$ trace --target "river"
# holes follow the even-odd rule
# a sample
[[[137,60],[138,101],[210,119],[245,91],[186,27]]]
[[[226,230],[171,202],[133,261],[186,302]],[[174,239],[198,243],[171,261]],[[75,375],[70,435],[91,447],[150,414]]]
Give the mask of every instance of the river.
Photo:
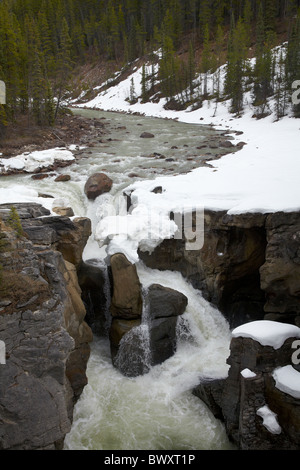
[[[223,425],[192,392],[192,388],[197,385],[203,376],[215,377],[226,376],[228,368],[226,360],[229,354],[230,330],[221,313],[205,301],[199,292],[186,282],[179,273],[151,270],[138,262],[137,271],[144,288],[155,282],[182,291],[188,298],[188,306],[178,325],[178,346],[174,356],[160,365],[151,368],[148,374],[135,378],[125,377],[112,366],[108,338],[94,337],[87,369],[88,383],[75,407],[72,428],[65,440],[64,450],[193,450],[232,449]],[[109,134],[101,136],[95,146],[88,148],[77,162],[66,169],[60,169],[58,173],[69,173],[71,180],[63,183],[55,183],[52,177],[34,181],[29,175],[10,176],[2,179],[1,185],[8,188],[17,184],[26,186],[30,194],[31,190],[50,195],[55,199],[45,199],[46,204],[71,206],[76,216],[88,216],[92,222],[93,233],[103,214],[103,207],[107,203],[113,203],[126,187],[134,181],[145,178],[152,179],[159,175],[174,175],[188,172],[221,150],[209,147],[206,143],[220,137],[222,133],[208,126],[186,124],[168,120],[80,109],[73,111],[87,117],[102,117],[109,125]],[[114,182],[110,193],[99,197],[94,201],[88,201],[84,193],[84,185],[88,177],[98,171],[104,171]],[[102,266],[106,247],[99,247],[92,235],[84,252],[84,261],[96,258]],[[147,139],[139,137],[144,131],[153,133],[155,137]]]

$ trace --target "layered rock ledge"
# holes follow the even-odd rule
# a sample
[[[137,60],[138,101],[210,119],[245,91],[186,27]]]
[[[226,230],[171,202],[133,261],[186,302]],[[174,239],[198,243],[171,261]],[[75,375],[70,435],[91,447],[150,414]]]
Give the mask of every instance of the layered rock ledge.
[[[300,450],[300,378],[299,365],[300,349],[300,328],[278,322],[262,320],[248,323],[233,330],[230,348],[230,355],[227,361],[230,366],[228,377],[215,380],[203,378],[199,386],[194,389],[194,394],[204,401],[216,417],[224,422],[228,436],[240,450]],[[298,346],[298,352],[294,349]],[[258,334],[251,333],[256,331]]]
[[[78,283],[76,267],[88,233],[89,219],[71,222],[67,217],[46,217],[50,214],[41,206],[33,204],[23,205],[17,207],[24,233],[20,235],[6,222],[9,212],[6,206],[0,207],[1,261],[0,304],[0,338],[5,346],[5,363],[0,363],[0,448],[22,450],[45,449],[62,449],[64,438],[71,428],[73,407],[87,382],[86,367],[90,352],[89,344],[92,339],[92,331],[85,321],[85,308],[81,298],[81,290]]]
[[[214,211],[206,210],[204,214],[204,243],[202,249],[186,250],[186,239],[166,239],[151,253],[139,251],[139,256],[147,266],[155,269],[179,271],[195,288],[200,289],[204,297],[218,308],[228,320],[231,327],[233,328],[246,322],[265,318],[300,325],[300,292],[299,288],[300,270],[300,212],[280,212],[267,214],[251,213],[236,215],[228,215],[226,211]],[[194,217],[191,229],[196,231],[196,223]]]

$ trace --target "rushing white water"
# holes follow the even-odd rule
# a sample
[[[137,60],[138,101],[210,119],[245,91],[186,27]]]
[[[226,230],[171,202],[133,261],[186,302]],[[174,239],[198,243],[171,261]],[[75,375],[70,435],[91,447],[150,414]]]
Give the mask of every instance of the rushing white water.
[[[138,274],[144,288],[156,283],[179,290],[188,297],[188,306],[178,322],[178,343],[175,355],[160,365],[150,368],[149,372],[136,378],[125,377],[112,365],[108,338],[94,338],[87,369],[88,383],[75,407],[72,428],[65,440],[65,449],[126,450],[164,450],[231,449],[223,424],[214,418],[208,408],[191,392],[203,376],[214,377],[226,376],[228,367],[226,362],[229,352],[230,330],[222,315],[204,300],[200,293],[187,283],[179,273],[151,270],[138,262]],[[51,209],[57,205],[71,206],[76,216],[85,216],[91,218],[93,231],[101,219],[106,216],[106,209],[115,203],[117,197],[134,179],[153,178],[158,174],[174,174],[189,171],[205,157],[196,148],[206,138],[212,135],[212,129],[164,120],[163,133],[161,120],[81,110],[80,114],[92,117],[106,116],[114,129],[107,140],[92,148],[75,164],[57,172],[70,174],[70,181],[57,184],[51,176],[42,180],[34,180],[28,175],[11,176],[1,179],[1,185],[13,194],[13,189],[23,187],[23,200],[39,202]],[[88,201],[84,193],[84,185],[89,175],[97,171],[104,171],[114,182],[111,192],[98,197],[95,201]],[[105,258],[105,247],[100,249],[92,234],[84,252],[84,260]],[[143,139],[139,137],[142,131],[152,131],[157,139]],[[147,344],[147,329],[142,325],[143,338]],[[52,197],[34,197],[38,193],[47,194]],[[164,154],[164,159],[154,153]]]
[[[151,270],[140,264],[138,268],[138,274],[144,287],[156,282],[169,287],[174,287],[185,294],[189,300],[187,308],[178,325],[178,342],[176,354],[161,365],[153,366],[147,374],[134,378],[126,378],[112,366],[108,341],[104,339],[95,339],[92,345],[92,353],[88,365],[88,384],[75,408],[74,420],[71,432],[66,436],[65,449],[122,450],[199,450],[232,449],[221,422],[215,419],[208,409],[191,391],[203,377],[217,377],[226,376],[229,339],[230,335],[228,326],[221,314],[204,300],[199,292],[186,282],[179,273]]]

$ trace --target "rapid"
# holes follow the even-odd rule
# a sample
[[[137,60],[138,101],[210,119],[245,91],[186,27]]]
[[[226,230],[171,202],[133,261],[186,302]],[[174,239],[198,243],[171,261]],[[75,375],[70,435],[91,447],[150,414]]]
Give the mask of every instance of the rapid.
[[[94,337],[87,369],[88,382],[75,406],[72,427],[65,439],[64,450],[221,450],[233,448],[227,437],[224,426],[191,391],[203,377],[222,377],[227,375],[228,366],[226,360],[229,354],[230,332],[228,325],[221,313],[204,300],[200,292],[194,289],[178,272],[151,270],[139,262],[137,266],[138,275],[144,288],[154,283],[174,288],[186,295],[188,299],[188,305],[177,326],[177,350],[174,356],[160,365],[152,367],[147,374],[134,378],[124,377],[111,363],[109,341],[107,337]],[[1,185],[10,190],[17,185],[24,187],[24,200],[32,201],[35,193],[52,196],[37,199],[46,205],[72,207],[76,216],[90,217],[92,224],[92,234],[83,255],[84,261],[88,263],[91,259],[104,269],[106,246],[100,247],[93,235],[99,222],[105,215],[105,207],[109,204],[114,204],[120,194],[135,180],[152,179],[159,175],[174,175],[190,171],[208,157],[200,148],[203,142],[218,136],[218,132],[208,126],[192,125],[173,121],[114,113],[80,109],[73,112],[86,117],[103,117],[110,124],[110,133],[87,151],[77,162],[66,169],[58,170],[71,176],[70,182],[54,183],[52,177],[34,181],[27,175],[10,176],[2,178]],[[84,185],[90,174],[103,170],[114,182],[111,192],[98,197],[95,201],[89,201],[84,193]],[[155,134],[154,139],[144,139],[139,136],[146,131]],[[211,155],[215,154],[218,150],[211,149]]]

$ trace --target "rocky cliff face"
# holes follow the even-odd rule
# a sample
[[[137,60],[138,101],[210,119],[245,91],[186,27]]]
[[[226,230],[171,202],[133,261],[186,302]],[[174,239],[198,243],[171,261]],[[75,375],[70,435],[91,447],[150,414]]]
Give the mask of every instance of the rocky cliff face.
[[[299,450],[300,430],[299,391],[297,396],[288,388],[278,386],[276,378],[276,371],[282,370],[286,375],[286,369],[291,368],[299,383],[300,375],[292,360],[294,341],[299,341],[300,329],[295,327],[296,334],[286,339],[280,347],[276,348],[270,345],[263,345],[255,339],[246,337],[233,337],[230,346],[230,355],[227,361],[230,366],[228,378],[216,380],[203,379],[193,393],[206,403],[216,417],[224,421],[227,433],[231,440],[242,450]]]
[[[92,339],[91,330],[85,322],[85,309],[81,299],[81,295],[75,264],[79,261],[88,231],[89,220],[75,220],[71,227],[69,218],[59,217],[44,217],[49,214],[39,205],[21,205],[17,208],[25,234],[21,236],[5,222],[9,213],[8,207],[2,206],[0,211],[2,219],[0,223],[1,246],[0,323],[0,339],[5,343],[6,361],[0,367],[0,449],[58,449],[62,447],[64,438],[71,426],[73,407],[87,381],[85,372],[89,353],[89,343]],[[77,237],[78,243],[73,242]]]
[[[300,270],[299,254],[300,246],[300,213],[292,213],[254,214],[229,215],[225,212],[205,211],[204,244],[202,250],[185,250],[185,239],[176,239],[166,240],[151,253],[139,252],[141,259],[150,267],[160,269],[170,269],[180,271],[194,286],[202,291],[204,297],[215,305],[226,316],[232,328],[246,322],[264,318],[275,319],[292,323],[299,323],[300,307],[300,292],[299,288]]]

